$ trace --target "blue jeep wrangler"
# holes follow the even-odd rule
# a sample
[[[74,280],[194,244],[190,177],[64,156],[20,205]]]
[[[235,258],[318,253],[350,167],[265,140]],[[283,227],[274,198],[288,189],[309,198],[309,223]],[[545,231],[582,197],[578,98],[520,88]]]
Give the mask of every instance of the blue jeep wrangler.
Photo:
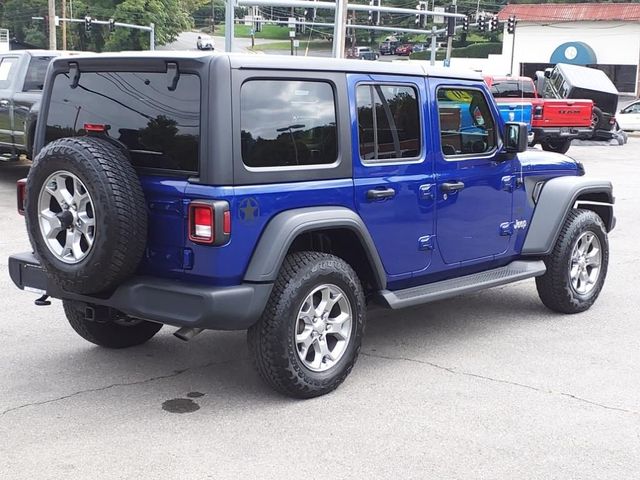
[[[48,304],[47,296],[62,300],[69,323],[86,340],[105,347],[120,348],[141,344],[155,335],[164,323],[178,327],[177,335],[187,340],[203,329],[248,330],[248,345],[261,376],[276,390],[295,397],[314,397],[335,389],[351,371],[360,350],[368,304],[375,302],[393,310],[534,277],[543,303],[554,311],[572,313],[587,310],[598,297],[605,279],[609,255],[607,234],[615,225],[611,182],[585,178],[582,165],[564,155],[526,150],[527,132],[523,124],[504,122],[481,77],[425,68],[417,63],[396,64],[327,59],[170,52],[56,58],[48,73],[36,138],[37,157],[25,182],[18,182],[18,203],[24,214],[33,252],[13,255],[9,260],[10,275],[17,287],[42,294],[37,304]]]

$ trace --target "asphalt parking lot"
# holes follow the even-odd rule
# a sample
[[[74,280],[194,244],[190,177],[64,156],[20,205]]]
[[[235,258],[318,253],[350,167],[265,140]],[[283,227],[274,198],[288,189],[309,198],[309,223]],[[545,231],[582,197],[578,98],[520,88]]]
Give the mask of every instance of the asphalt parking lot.
[[[613,179],[618,224],[611,236],[611,261],[606,285],[595,307],[583,314],[564,316],[547,311],[538,299],[533,280],[399,312],[371,311],[360,360],[349,378],[336,392],[315,400],[297,401],[278,396],[262,383],[249,362],[244,332],[205,332],[188,344],[178,341],[167,327],[146,345],[114,352],[93,346],[75,334],[65,320],[59,301],[47,308],[34,306],[35,295],[17,290],[8,277],[6,259],[9,254],[30,249],[22,219],[15,212],[15,180],[26,175],[28,165],[0,165],[0,479],[270,478],[509,479],[628,479],[640,477],[640,259],[637,252],[640,235],[640,137],[631,137],[625,146],[573,146],[568,154],[584,162],[588,175]]]

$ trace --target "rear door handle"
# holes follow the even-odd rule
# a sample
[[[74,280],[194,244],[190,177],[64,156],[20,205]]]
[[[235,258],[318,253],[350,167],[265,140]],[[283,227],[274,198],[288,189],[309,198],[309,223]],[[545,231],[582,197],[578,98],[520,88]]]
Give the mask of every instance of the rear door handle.
[[[378,201],[383,200],[394,197],[396,193],[393,188],[384,188],[380,189],[372,189],[367,191],[367,199],[370,201]]]
[[[443,183],[441,187],[442,192],[447,193],[455,192],[464,189],[465,185],[463,182],[459,181],[455,182],[451,182]]]

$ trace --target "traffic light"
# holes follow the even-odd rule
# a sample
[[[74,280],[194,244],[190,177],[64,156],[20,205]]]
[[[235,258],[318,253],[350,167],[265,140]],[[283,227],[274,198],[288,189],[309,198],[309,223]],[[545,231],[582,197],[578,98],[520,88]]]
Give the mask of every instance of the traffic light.
[[[508,18],[507,25],[507,32],[510,34],[514,34],[515,32],[516,22],[516,18],[515,16],[511,16]]]
[[[85,16],[85,30],[86,32],[90,32],[92,28],[92,20],[91,16]]]
[[[468,33],[469,29],[469,17],[467,16],[463,17],[462,30],[464,33]]]
[[[493,16],[490,21],[490,29],[491,31],[495,31],[498,30],[498,18],[497,16]]]
[[[369,25],[373,25],[374,21],[374,17],[373,13],[375,13],[371,10],[369,10],[368,13],[368,23]],[[374,5],[374,0],[369,0],[369,5],[372,6]]]
[[[455,28],[456,24],[455,17],[447,17],[447,37],[451,37],[455,36]],[[450,13],[455,13],[456,9],[457,8],[453,5],[449,5],[447,8],[447,12]]]
[[[485,32],[486,30],[486,20],[484,16],[482,15],[478,17],[478,28],[480,32]]]
[[[380,21],[380,11],[374,11],[373,14],[373,19],[374,25],[375,25],[379,26],[381,22]],[[373,5],[376,6],[380,7],[381,0],[373,0]]]
[[[113,32],[115,29],[115,20],[112,18],[110,18],[109,21],[109,32]]]

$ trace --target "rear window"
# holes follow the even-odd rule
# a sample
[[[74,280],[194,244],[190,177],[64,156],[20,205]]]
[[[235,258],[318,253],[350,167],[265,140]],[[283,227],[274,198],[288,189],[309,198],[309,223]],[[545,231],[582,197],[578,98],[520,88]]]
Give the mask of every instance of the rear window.
[[[198,172],[200,105],[200,78],[196,75],[182,73],[174,91],[168,90],[167,73],[129,72],[82,72],[77,88],[72,89],[68,74],[59,74],[55,77],[47,121],[46,143],[58,138],[86,134],[85,124],[97,124],[106,126],[109,137],[118,140],[128,147],[134,166],[147,168],[193,172]]]
[[[508,80],[510,81],[497,81],[491,84],[491,92],[496,98],[535,98],[535,91],[532,82],[526,81]]]
[[[47,69],[49,64],[54,57],[49,56],[45,57],[32,57],[28,67],[23,88],[23,91],[40,91],[42,90]]]

